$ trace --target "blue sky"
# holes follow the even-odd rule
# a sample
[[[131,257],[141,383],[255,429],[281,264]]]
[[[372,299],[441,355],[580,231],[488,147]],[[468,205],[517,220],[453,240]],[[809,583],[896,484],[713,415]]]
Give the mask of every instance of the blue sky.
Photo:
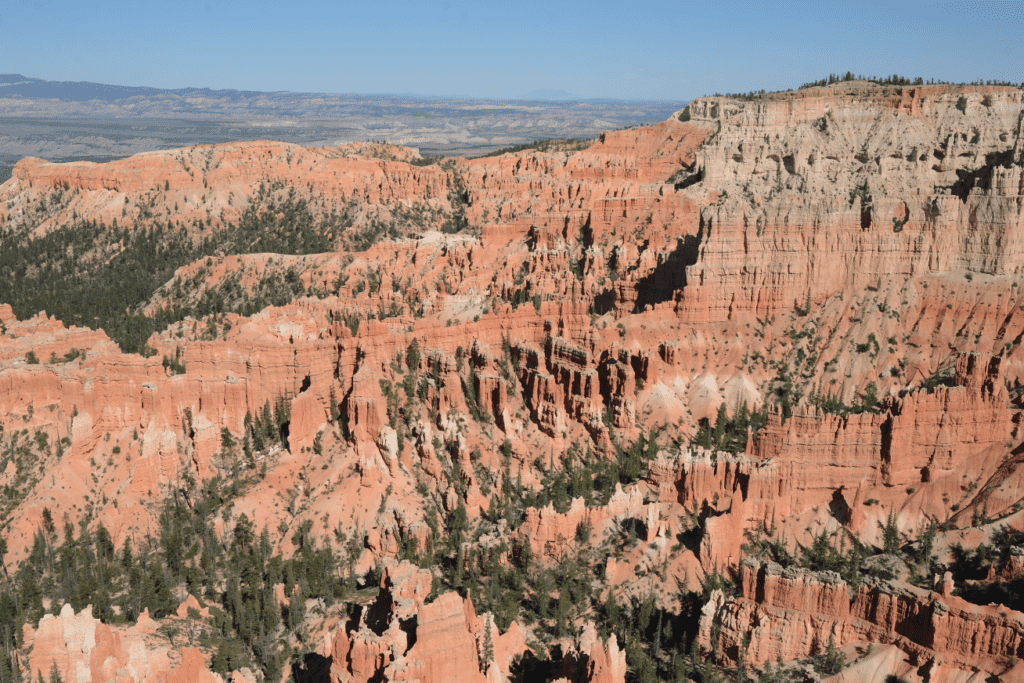
[[[274,91],[352,93],[414,93],[464,97],[507,98],[539,90],[563,90],[579,96],[679,100],[710,93],[787,88],[847,69],[870,75],[899,74],[949,80],[1024,80],[1024,1],[922,3],[740,2],[468,2],[461,0],[334,2],[192,1],[174,2],[69,2],[38,0],[0,1],[0,73],[19,73],[37,78],[173,88],[190,86]]]

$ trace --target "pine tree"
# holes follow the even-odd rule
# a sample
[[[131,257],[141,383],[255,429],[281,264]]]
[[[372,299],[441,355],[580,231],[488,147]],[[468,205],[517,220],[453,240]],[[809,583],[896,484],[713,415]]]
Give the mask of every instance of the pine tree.
[[[255,539],[253,526],[245,513],[242,513],[236,522],[233,534],[235,552],[241,551],[246,552],[250,550]]]
[[[636,663],[634,666],[636,673],[636,679],[637,683],[657,683],[658,679],[655,665],[651,658],[647,656],[638,645],[635,652]]]
[[[815,658],[814,665],[815,670],[820,674],[828,676],[837,674],[842,671],[846,664],[845,656],[840,649],[835,646],[834,634],[830,634],[826,650],[823,655],[819,655]]]
[[[538,575],[534,582],[534,592],[537,605],[537,614],[539,619],[543,621],[549,618],[550,592],[553,588],[549,571],[542,569]]]
[[[467,405],[474,419],[479,421],[481,417],[475,385],[475,371],[472,359],[470,359],[469,366],[468,377],[464,384],[464,394],[467,400]]]
[[[332,423],[338,424],[340,416],[340,409],[338,404],[333,386],[330,388],[330,418]]]
[[[896,525],[894,514],[890,509],[885,525],[881,527],[883,531],[883,552],[887,554],[898,551],[900,546],[900,538],[899,531]]]
[[[130,592],[124,597],[128,603],[128,610],[130,618],[135,619],[145,609],[149,609],[152,616],[156,616],[157,601],[154,584],[148,572],[144,571],[139,565],[133,565],[130,571],[129,578]]]
[[[803,566],[815,571],[834,571],[841,570],[844,562],[843,553],[833,547],[827,530],[823,529],[820,533],[814,537],[811,545],[803,549]]]
[[[658,618],[655,630],[655,639],[652,648],[652,655],[656,660],[660,655],[661,648],[662,628],[664,610],[658,610]]]
[[[56,529],[51,512],[48,507],[44,507],[42,514],[43,524],[43,528],[47,535],[53,535]]]
[[[85,601],[93,605],[93,613],[95,617],[104,623],[108,623],[112,620],[114,616],[110,594],[105,588],[101,590],[94,590],[90,592],[89,596]]]
[[[749,634],[745,634],[742,642],[738,650],[735,683],[747,683],[748,677],[746,667],[746,655],[749,644]]]
[[[105,561],[113,559],[114,551],[114,546],[109,532],[104,525],[100,522],[97,527],[94,540],[97,557]],[[6,548],[0,551],[0,557],[2,557]]]
[[[712,433],[707,423],[706,418],[702,418],[702,425],[699,432],[700,445],[706,450],[711,450],[712,446]]]
[[[154,605],[151,610],[157,619],[173,612],[175,608],[175,601],[170,589],[173,582],[169,573],[165,570],[159,574],[153,601]]]
[[[934,521],[930,521],[924,528],[918,540],[918,560],[925,563],[927,565],[931,560],[937,530],[937,526]]]
[[[723,683],[725,679],[724,675],[716,664],[710,658],[701,664],[697,669],[699,670],[702,683]]]
[[[491,615],[487,614],[485,618],[484,659],[482,670],[485,675],[490,665],[494,660],[494,652],[491,628]]]
[[[124,572],[127,573],[131,570],[134,564],[134,560],[130,543],[130,539],[126,537],[123,547],[121,557],[121,566]]]
[[[874,412],[878,402],[876,382],[870,382],[865,388],[861,401],[861,407],[864,412]]]
[[[556,607],[556,613],[555,617],[557,634],[561,637],[567,634],[567,623],[569,616],[570,601],[568,587],[564,585],[560,587],[559,596]]]
[[[221,429],[221,439],[222,447],[227,450],[231,448],[235,445],[235,441],[233,436],[227,425]]]
[[[861,544],[858,539],[854,538],[849,556],[847,560],[843,576],[852,587],[856,588],[859,584],[861,571],[863,564],[863,552]]]
[[[286,395],[278,398],[278,406],[276,412],[276,420],[278,428],[283,426],[290,421],[290,401]]]
[[[414,338],[407,348],[406,359],[407,365],[410,371],[415,373],[419,369],[421,357],[417,339]]]
[[[615,591],[608,590],[608,597],[604,602],[604,623],[608,625],[608,630],[612,633],[617,633],[622,625],[622,609],[618,608],[618,603],[615,599]]]
[[[742,401],[733,419],[729,425],[727,443],[723,445],[723,449],[732,452],[741,452],[746,448],[747,430],[750,423],[750,419],[749,410],[746,401]]]
[[[295,632],[302,626],[305,616],[305,595],[300,585],[298,590],[291,594],[288,610],[288,625],[290,630]]]
[[[724,401],[719,406],[713,433],[712,438],[713,443],[716,447],[721,445],[724,434],[728,425],[727,407]]]
[[[3,561],[6,556],[7,552],[7,542],[5,537],[0,536],[0,564],[2,564],[4,569],[5,578],[9,581],[10,579],[6,565],[7,564]]]
[[[269,399],[267,399],[262,410],[262,414],[260,422],[263,429],[263,437],[267,442],[272,443],[276,441],[275,426],[275,422]]]
[[[464,548],[460,542],[456,547],[454,574],[453,579],[453,584],[458,588],[463,585],[463,577],[465,565],[465,559]]]
[[[449,521],[449,529],[452,535],[452,539],[455,546],[461,546],[465,532],[469,530],[468,519],[468,515],[464,503],[460,497],[458,505],[451,515]]]
[[[234,641],[226,640],[222,640],[218,645],[215,653],[211,661],[211,670],[215,673],[226,674],[233,669],[238,658],[237,645]]]

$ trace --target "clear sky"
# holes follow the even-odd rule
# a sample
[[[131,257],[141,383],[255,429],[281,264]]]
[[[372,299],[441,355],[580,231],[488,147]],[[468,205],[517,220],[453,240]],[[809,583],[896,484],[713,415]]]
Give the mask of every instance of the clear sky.
[[[409,93],[492,98],[520,97],[533,90],[560,90],[585,98],[600,97],[680,100],[711,93],[786,89],[837,71],[872,75],[896,74],[959,81],[979,78],[1024,81],[1024,0],[937,2],[635,2],[469,2],[462,0],[299,2],[252,0],[112,1],[0,0],[0,73],[18,73],[36,78],[175,88],[188,86],[273,91],[352,93]]]

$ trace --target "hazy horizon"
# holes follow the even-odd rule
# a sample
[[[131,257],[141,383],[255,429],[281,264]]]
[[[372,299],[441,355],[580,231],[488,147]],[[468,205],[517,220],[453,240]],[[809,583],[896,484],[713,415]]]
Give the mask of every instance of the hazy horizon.
[[[187,86],[179,88],[162,88],[143,83],[113,83],[84,80],[58,80],[44,79],[30,74],[14,73],[0,73],[0,97],[14,95],[29,97],[48,97],[57,92],[56,86],[82,86],[92,91],[92,96],[101,99],[117,100],[138,95],[135,91],[164,92],[194,91],[216,93],[257,93],[263,95],[281,94],[307,96],[312,95],[323,95],[349,97],[409,98],[414,99],[439,100],[520,101],[578,102],[612,101],[633,102],[686,102],[682,100],[639,98],[619,98],[609,97],[583,98],[565,90],[534,90],[515,97],[491,98],[472,96],[462,97],[432,93],[398,92],[345,92],[277,90],[273,91],[247,90],[236,88],[211,88],[199,86]],[[28,92],[32,88],[44,90],[44,93]],[[105,93],[99,89],[111,89]],[[65,95],[74,93],[60,93]]]

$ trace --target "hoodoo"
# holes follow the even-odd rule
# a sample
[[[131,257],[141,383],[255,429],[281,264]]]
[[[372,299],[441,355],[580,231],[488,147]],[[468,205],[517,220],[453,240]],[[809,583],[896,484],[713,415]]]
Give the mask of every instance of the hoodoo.
[[[534,681],[713,680],[781,669],[815,680],[1011,681],[1024,676],[1024,453],[1020,406],[1024,376],[1024,160],[1020,87],[887,84],[846,81],[784,93],[696,99],[663,123],[481,158],[424,159],[413,149],[373,143],[317,148],[255,141],[153,152],[106,164],[20,161],[0,190],[0,531],[5,542],[0,677],[54,675],[65,681]]]

